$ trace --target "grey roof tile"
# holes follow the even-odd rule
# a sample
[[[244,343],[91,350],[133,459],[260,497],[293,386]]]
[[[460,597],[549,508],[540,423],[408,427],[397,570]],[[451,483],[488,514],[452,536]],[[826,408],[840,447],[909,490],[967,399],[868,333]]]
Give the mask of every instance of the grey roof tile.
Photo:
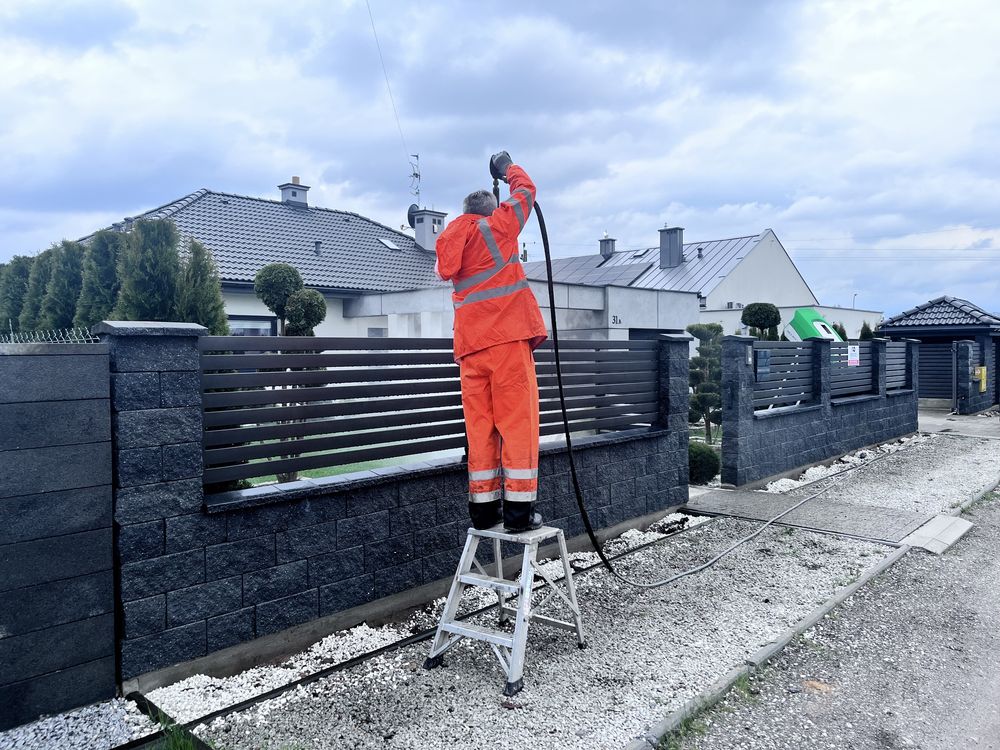
[[[147,212],[135,218],[169,218],[173,220],[186,244],[195,238],[210,249],[224,282],[252,282],[257,271],[266,264],[277,262],[289,263],[299,270],[307,286],[328,289],[342,289],[366,292],[411,290],[446,285],[434,273],[435,254],[418,247],[412,237],[355,213],[318,207],[304,207],[278,201],[200,189],[178,200]],[[392,250],[381,241],[386,238],[400,249]],[[316,241],[321,243],[317,253]]]
[[[921,326],[1000,326],[1000,317],[992,314],[966,300],[949,296],[942,296],[887,319],[879,326],[880,330],[891,328],[897,328]]]
[[[748,236],[707,242],[685,243],[683,247],[684,262],[675,268],[660,269],[659,264],[659,247],[615,252],[607,261],[599,253],[552,260],[554,281],[566,283],[585,283],[600,286],[611,284],[639,288],[700,293],[707,296],[753,248],[763,235]],[[544,262],[525,263],[525,272],[531,280],[546,280],[546,271]],[[702,258],[698,257],[698,248],[702,249]]]

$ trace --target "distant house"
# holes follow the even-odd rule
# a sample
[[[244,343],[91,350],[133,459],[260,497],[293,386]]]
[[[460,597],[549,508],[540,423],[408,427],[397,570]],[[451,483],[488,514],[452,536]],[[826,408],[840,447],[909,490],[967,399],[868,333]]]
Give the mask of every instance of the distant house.
[[[172,219],[185,243],[194,238],[210,249],[218,267],[230,326],[235,334],[270,335],[276,332],[276,318],[254,295],[253,283],[256,272],[267,264],[278,262],[291,264],[300,272],[306,286],[321,291],[327,303],[327,318],[315,331],[320,336],[388,336],[390,325],[387,314],[354,317],[344,312],[345,303],[367,294],[433,287],[447,287],[434,275],[434,239],[443,226],[444,213],[425,209],[416,213],[416,238],[355,213],[310,206],[307,200],[308,187],[295,178],[279,186],[280,200],[257,198],[202,189],[114,226],[124,232],[135,219]]]
[[[880,311],[822,306],[773,231],[768,229],[756,235],[700,242],[684,242],[682,228],[661,228],[659,245],[635,250],[617,251],[612,237],[599,240],[599,253],[553,260],[553,273],[556,280],[565,282],[592,283],[607,279],[634,289],[696,293],[699,305],[698,321],[720,323],[728,335],[740,330],[742,309],[751,302],[770,302],[780,309],[783,323],[789,321],[798,307],[814,307],[832,323],[843,322],[850,336],[858,336],[864,321],[874,328],[882,318]],[[537,262],[526,264],[526,272],[531,279],[545,280],[545,265]]]
[[[954,343],[958,341],[975,341],[974,358],[976,364],[986,366],[988,379],[987,391],[992,393],[994,402],[1000,402],[1000,380],[997,376],[996,365],[1000,360],[1000,317],[966,300],[949,296],[942,296],[903,312],[884,321],[878,328],[879,335],[895,338],[919,339],[919,371],[918,392],[919,398],[955,400],[955,374]]]

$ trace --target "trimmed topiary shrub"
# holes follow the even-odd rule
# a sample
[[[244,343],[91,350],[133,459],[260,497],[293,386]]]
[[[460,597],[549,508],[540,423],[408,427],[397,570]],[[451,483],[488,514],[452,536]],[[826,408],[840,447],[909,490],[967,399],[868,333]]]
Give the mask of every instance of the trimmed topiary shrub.
[[[716,476],[720,469],[720,458],[713,448],[703,443],[691,442],[689,446],[689,466],[690,484],[705,484]]]

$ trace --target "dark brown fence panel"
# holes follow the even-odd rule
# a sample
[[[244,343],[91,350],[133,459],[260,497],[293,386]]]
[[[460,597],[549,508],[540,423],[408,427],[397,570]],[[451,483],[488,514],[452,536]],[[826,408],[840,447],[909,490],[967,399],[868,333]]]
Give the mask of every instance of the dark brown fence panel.
[[[851,342],[835,342],[831,344],[831,397],[835,399],[874,393],[876,388],[872,354],[872,341],[853,341]],[[857,346],[859,351],[858,365],[851,365],[849,358],[849,346]]]
[[[454,364],[450,339],[394,339],[263,337],[203,337],[200,342],[204,416],[205,484],[461,449],[465,444],[458,365]],[[567,410],[572,431],[618,430],[651,424],[658,416],[657,342],[649,341],[565,341],[560,350]],[[549,342],[535,351],[540,394],[541,435],[562,433],[554,353]]]
[[[753,405],[755,410],[794,405],[811,402],[814,396],[812,344],[808,342],[791,342],[755,341],[753,345],[755,360],[755,374],[756,380],[753,391]]]
[[[888,342],[886,346],[886,387],[888,391],[906,389],[910,386],[906,357],[907,353],[907,342]]]

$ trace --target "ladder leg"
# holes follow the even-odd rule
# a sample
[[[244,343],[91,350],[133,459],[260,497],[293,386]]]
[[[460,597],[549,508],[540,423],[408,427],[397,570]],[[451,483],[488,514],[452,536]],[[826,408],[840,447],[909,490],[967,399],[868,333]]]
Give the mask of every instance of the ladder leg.
[[[502,548],[500,539],[494,539],[494,557],[496,565],[496,578],[503,578]],[[507,597],[504,591],[498,589],[499,609],[499,622],[501,625],[505,623],[509,620],[509,615],[505,614],[506,601]]]
[[[557,537],[564,570],[565,582],[567,587],[569,599],[572,604],[572,612],[575,622],[579,648],[585,648],[586,644],[582,622],[582,617],[576,596],[575,585],[569,560],[563,532],[561,530]]]
[[[505,696],[511,696],[519,692],[523,686],[523,671],[528,625],[530,616],[533,575],[533,564],[537,553],[537,544],[530,544],[525,546],[520,579],[520,589],[515,624],[514,640],[510,659],[508,677],[504,692]]]
[[[453,637],[442,629],[442,625],[453,622],[466,586],[460,580],[460,576],[466,573],[471,569],[479,542],[479,538],[469,534],[461,556],[432,645],[430,653],[424,664],[424,669],[431,669],[441,665],[442,661],[442,655],[454,642]]]

